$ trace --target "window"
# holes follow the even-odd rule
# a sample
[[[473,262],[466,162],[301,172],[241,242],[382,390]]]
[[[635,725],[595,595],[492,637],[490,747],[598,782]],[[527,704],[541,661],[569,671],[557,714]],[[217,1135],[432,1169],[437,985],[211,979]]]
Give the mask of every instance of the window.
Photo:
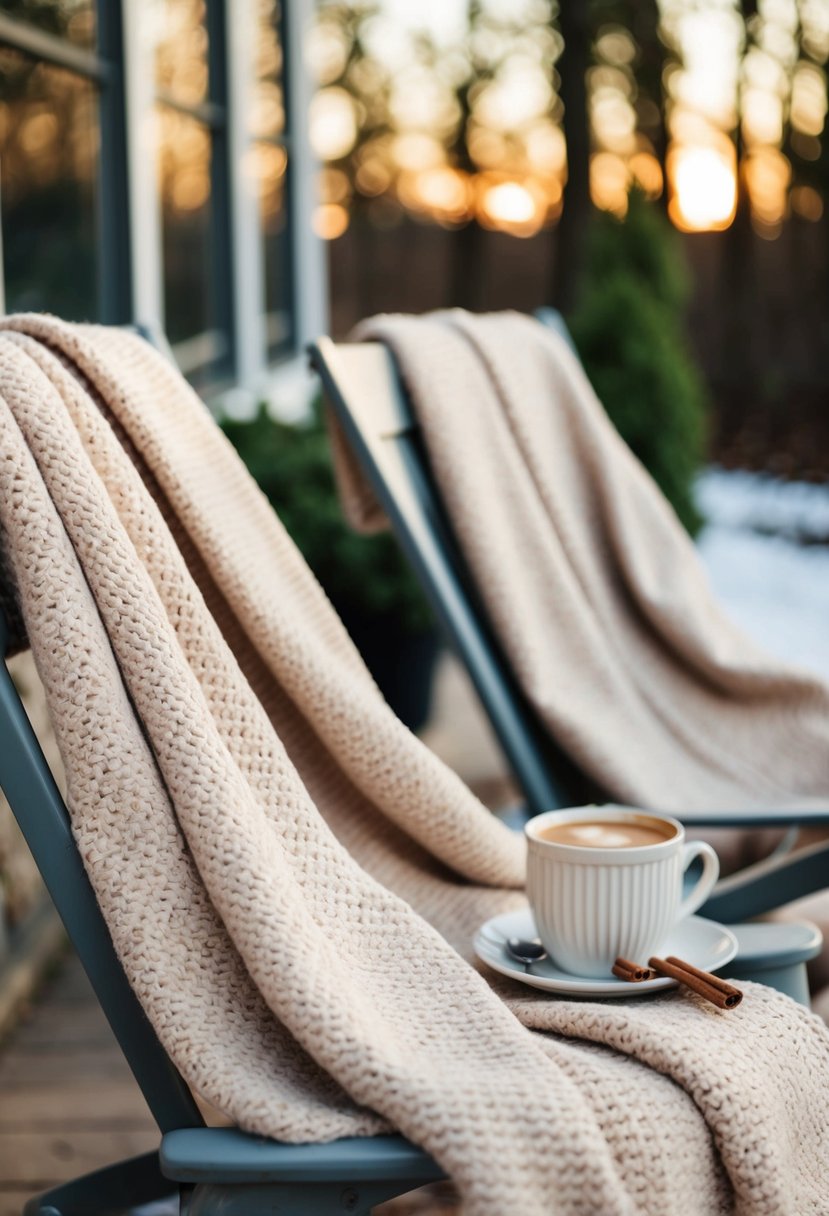
[[[305,224],[312,169],[294,114],[304,119],[304,105],[291,104],[303,66],[285,62],[299,52],[298,29],[311,13],[309,0],[0,0],[0,216],[5,310],[49,310],[70,319],[162,325],[183,373],[208,397],[238,385],[257,396],[266,391],[270,369],[299,351],[300,344],[323,326],[322,259]]]
[[[225,44],[222,7],[214,0],[163,0],[156,9],[161,29],[156,48],[156,77],[165,329],[182,370],[197,382],[228,374],[232,358],[232,315],[229,285],[227,107],[223,50]]]
[[[124,120],[117,50],[120,40],[117,6],[107,6],[100,23],[90,0],[20,0],[0,6],[0,216],[2,223],[5,300],[6,310],[51,310],[69,318],[123,322],[129,318],[130,277],[125,251],[128,235],[123,179]]]

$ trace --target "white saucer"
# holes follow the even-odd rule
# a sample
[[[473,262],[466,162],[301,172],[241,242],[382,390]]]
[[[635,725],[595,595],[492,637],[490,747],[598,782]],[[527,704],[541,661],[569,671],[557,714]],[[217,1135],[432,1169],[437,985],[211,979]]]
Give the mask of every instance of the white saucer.
[[[663,977],[636,983],[625,982],[612,977],[595,979],[575,976],[559,968],[548,957],[533,965],[528,973],[523,965],[510,957],[501,942],[510,937],[533,940],[538,934],[531,910],[527,908],[492,918],[480,927],[474,941],[474,949],[479,959],[498,972],[535,988],[570,995],[602,997],[618,997],[643,994],[676,986],[676,981]],[[738,952],[738,942],[734,934],[721,924],[699,916],[691,916],[680,922],[672,931],[660,952],[660,956],[674,955],[706,971],[716,971],[732,960]]]

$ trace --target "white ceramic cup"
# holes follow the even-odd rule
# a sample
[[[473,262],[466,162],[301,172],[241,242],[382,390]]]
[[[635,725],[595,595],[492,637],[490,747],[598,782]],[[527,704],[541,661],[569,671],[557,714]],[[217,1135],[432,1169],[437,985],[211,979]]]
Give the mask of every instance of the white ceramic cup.
[[[555,964],[573,974],[593,978],[609,976],[615,959],[620,956],[645,965],[650,956],[658,954],[674,925],[701,907],[719,876],[719,861],[710,845],[697,841],[686,843],[683,825],[668,816],[619,807],[583,808],[543,813],[524,826],[528,842],[527,893],[541,941]],[[580,823],[650,825],[667,834],[663,841],[630,847],[596,847],[544,839],[542,834],[555,826]],[[692,860],[702,858],[703,872],[691,891],[682,898],[683,877]]]

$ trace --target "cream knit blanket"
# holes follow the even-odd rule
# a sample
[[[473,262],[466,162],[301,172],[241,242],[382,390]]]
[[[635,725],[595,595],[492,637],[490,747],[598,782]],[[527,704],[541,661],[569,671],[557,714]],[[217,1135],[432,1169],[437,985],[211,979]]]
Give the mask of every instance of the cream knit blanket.
[[[298,1142],[398,1128],[432,1153],[455,1179],[473,1216],[582,1216],[818,1213],[826,1210],[829,1033],[816,1017],[770,990],[750,984],[741,1008],[725,1014],[679,993],[622,1004],[559,1002],[506,982],[491,986],[467,961],[471,934],[482,918],[522,902],[523,848],[390,713],[303,560],[196,396],[162,359],[133,336],[34,316],[6,318],[0,340],[0,533],[64,758],[74,831],[123,965],[158,1034],[188,1082],[246,1129]]]
[[[394,350],[411,396],[438,486],[467,563],[519,683],[561,747],[616,801],[666,810],[829,805],[829,689],[816,679],[772,660],[731,625],[714,600],[695,550],[659,491],[610,423],[577,359],[561,336],[519,313],[480,316],[455,311],[423,317],[379,317],[360,326],[358,337],[384,341]],[[368,531],[383,525],[382,514],[340,442],[336,446],[344,505],[353,524]]]

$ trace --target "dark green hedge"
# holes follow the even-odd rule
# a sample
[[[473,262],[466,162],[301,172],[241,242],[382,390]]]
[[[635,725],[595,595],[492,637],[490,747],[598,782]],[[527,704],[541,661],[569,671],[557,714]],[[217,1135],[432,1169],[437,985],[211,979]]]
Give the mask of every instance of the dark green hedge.
[[[373,616],[381,629],[391,619],[407,632],[416,633],[430,626],[431,614],[391,535],[367,537],[355,534],[343,521],[336,492],[327,435],[320,403],[316,402],[309,422],[293,426],[272,419],[262,406],[253,422],[223,421],[223,429],[266,495],[325,590],[342,615]]]
[[[679,238],[659,208],[632,194],[627,217],[623,222],[604,212],[596,218],[592,233],[587,271],[576,310],[568,320],[574,341],[596,392],[622,436],[650,472],[686,528],[694,535],[701,521],[692,499],[692,484],[705,452],[708,404],[704,383],[688,350],[683,327],[689,284]]]

